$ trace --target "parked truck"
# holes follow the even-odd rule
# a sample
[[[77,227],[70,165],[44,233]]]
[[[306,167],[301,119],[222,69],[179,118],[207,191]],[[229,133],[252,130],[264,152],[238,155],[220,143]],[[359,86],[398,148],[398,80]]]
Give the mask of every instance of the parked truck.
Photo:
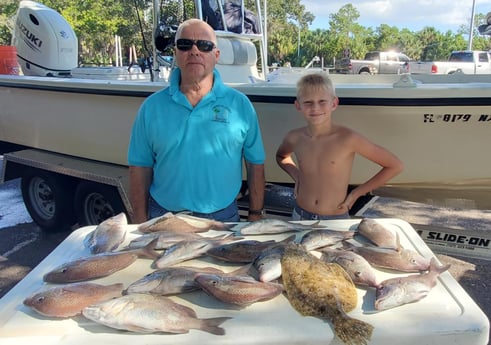
[[[343,58],[336,64],[335,69],[337,73],[348,74],[397,74],[406,73],[410,59],[404,54],[399,52],[389,51],[385,52],[381,51],[374,51],[366,54],[364,60],[357,60],[349,58]]]
[[[487,74],[491,73],[491,53],[487,51],[472,51],[467,50],[463,51],[453,51],[450,55],[447,61],[426,61],[409,62],[409,72],[412,74],[451,74],[455,73],[474,74]]]

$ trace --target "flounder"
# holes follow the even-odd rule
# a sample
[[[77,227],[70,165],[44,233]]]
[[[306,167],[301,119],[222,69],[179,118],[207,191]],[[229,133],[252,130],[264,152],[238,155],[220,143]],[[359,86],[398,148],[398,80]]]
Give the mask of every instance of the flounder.
[[[305,316],[313,316],[323,318],[332,322],[336,336],[346,344],[355,345],[367,344],[371,337],[373,326],[365,322],[349,317],[346,313],[351,311],[357,306],[357,291],[351,279],[344,269],[337,264],[324,262],[306,251],[301,245],[289,243],[281,260],[283,285],[290,304],[301,314]]]

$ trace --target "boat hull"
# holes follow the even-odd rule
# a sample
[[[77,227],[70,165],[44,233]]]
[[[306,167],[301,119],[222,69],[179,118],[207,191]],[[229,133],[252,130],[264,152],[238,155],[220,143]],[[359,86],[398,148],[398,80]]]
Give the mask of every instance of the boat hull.
[[[483,156],[490,141],[491,109],[491,84],[461,86],[457,89],[439,84],[426,84],[415,87],[394,87],[393,83],[365,84],[361,81],[355,84],[336,79],[340,105],[333,116],[335,121],[358,131],[376,143],[387,148],[401,158],[405,165],[404,171],[378,192],[416,201],[427,201],[433,198],[431,191],[453,191],[452,195],[446,194],[446,200],[459,199],[464,193],[491,191],[491,161]],[[126,156],[130,130],[138,108],[148,95],[166,86],[165,83],[89,81],[85,80],[7,76],[0,76],[0,141],[8,142],[89,159],[123,165],[127,164]],[[295,94],[295,85],[262,84],[237,84],[231,85],[248,95],[257,110],[267,155],[266,176],[268,183],[292,183],[290,177],[278,167],[275,161],[275,152],[283,137],[290,129],[305,125],[304,121],[293,105]],[[362,183],[376,172],[379,167],[360,157],[356,157],[351,184]],[[491,208],[490,202],[476,201],[465,206],[481,208]]]

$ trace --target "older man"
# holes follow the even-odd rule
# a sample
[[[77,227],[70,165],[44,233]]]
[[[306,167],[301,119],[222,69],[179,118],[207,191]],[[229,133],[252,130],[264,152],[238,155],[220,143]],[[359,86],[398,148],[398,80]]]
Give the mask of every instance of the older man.
[[[206,22],[193,18],[182,23],[176,32],[175,57],[178,68],[173,71],[168,87],[148,97],[139,110],[133,126],[128,153],[128,160],[130,167],[130,197],[134,213],[134,222],[139,223],[167,212],[189,211],[196,216],[224,221],[239,221],[236,199],[242,185],[242,160],[245,159],[249,192],[249,221],[261,219],[264,200],[264,164],[265,154],[256,113],[252,105],[245,95],[225,85],[215,67],[220,55],[214,30]]]

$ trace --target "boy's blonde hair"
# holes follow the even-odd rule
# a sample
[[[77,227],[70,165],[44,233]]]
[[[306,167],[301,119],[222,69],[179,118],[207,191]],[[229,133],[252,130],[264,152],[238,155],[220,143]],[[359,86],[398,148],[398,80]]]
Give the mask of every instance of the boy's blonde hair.
[[[326,73],[308,73],[302,77],[297,83],[297,99],[308,92],[313,90],[324,89],[328,91],[335,98],[335,88],[331,80]]]

